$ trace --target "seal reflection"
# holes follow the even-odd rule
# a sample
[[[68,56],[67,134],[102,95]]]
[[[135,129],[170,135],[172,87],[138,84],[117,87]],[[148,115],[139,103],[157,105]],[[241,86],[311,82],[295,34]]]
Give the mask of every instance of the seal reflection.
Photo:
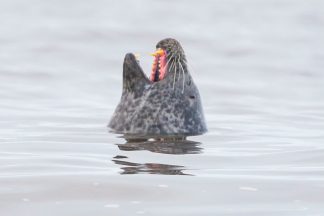
[[[118,148],[122,151],[142,151],[144,150],[156,153],[165,154],[181,155],[188,154],[197,154],[202,153],[202,147],[200,147],[201,143],[193,141],[185,140],[161,141],[163,140],[146,141],[148,140],[130,140],[123,144],[117,144]],[[121,166],[122,171],[121,174],[150,174],[173,175],[192,175],[187,173],[186,172],[186,167],[177,165],[164,164],[156,163],[137,163],[126,161],[127,157],[120,155],[116,155],[112,161],[116,164]]]

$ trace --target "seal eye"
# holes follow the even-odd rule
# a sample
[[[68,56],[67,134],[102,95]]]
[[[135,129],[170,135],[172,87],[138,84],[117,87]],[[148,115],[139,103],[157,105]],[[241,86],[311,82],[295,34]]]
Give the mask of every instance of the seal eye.
[[[152,54],[154,57],[150,79],[153,82],[157,82],[165,78],[166,72],[166,68],[167,56],[166,51],[160,48],[158,48],[155,53]]]

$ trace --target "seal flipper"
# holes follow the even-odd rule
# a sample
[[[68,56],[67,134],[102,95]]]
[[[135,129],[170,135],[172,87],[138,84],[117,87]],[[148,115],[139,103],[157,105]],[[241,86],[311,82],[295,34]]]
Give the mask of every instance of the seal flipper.
[[[123,95],[130,92],[134,93],[136,97],[141,95],[141,94],[145,88],[146,85],[150,84],[150,82],[144,73],[142,69],[137,61],[133,53],[127,53],[124,59],[123,70]]]

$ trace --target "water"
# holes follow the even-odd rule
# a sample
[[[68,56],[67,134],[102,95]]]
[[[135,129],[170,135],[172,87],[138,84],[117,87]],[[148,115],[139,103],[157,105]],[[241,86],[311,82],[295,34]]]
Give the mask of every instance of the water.
[[[0,214],[13,216],[24,215],[42,216],[49,215],[186,215],[324,215],[324,77],[323,73],[324,63],[324,2],[317,0],[221,1],[106,1],[100,0],[90,1],[29,1],[0,1],[0,209]],[[201,93],[209,131],[206,135],[189,138],[188,143],[128,143],[114,134],[109,134],[106,126],[121,95],[121,78],[123,56],[128,52],[142,53],[141,64],[148,73],[152,59],[147,53],[154,51],[156,42],[166,37],[173,37],[181,41],[192,68],[191,73]]]

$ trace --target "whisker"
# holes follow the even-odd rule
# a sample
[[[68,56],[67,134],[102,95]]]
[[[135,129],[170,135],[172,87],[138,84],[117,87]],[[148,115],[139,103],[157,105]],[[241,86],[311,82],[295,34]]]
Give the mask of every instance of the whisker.
[[[171,72],[174,67],[174,61],[171,61],[170,67],[168,67],[168,72]]]
[[[178,69],[177,63],[178,63],[179,56],[176,56],[175,59],[174,63],[175,61],[175,72],[174,76],[173,89],[174,89],[175,84],[176,80],[177,76],[176,78]]]
[[[172,59],[174,54],[172,54],[170,58],[168,60],[164,67],[168,74],[171,70],[171,67],[170,69],[169,64],[170,63]],[[171,65],[172,67],[172,62]]]
[[[166,67],[167,67],[169,63],[172,59],[174,55],[174,53],[173,53],[167,62],[165,66]]]
[[[196,71],[192,65],[187,62],[189,61],[185,60],[184,59],[184,63],[188,66],[186,67],[190,67],[190,68],[194,74],[195,72],[196,74]]]
[[[174,66],[174,61],[172,61],[169,68],[168,67],[168,72],[171,72]]]
[[[175,70],[173,71],[175,71],[174,74],[173,87],[174,90],[176,76],[177,70],[176,64],[177,60],[177,59],[175,56],[174,65]]]
[[[180,61],[179,62],[180,66],[182,70],[182,74],[183,84],[182,93],[184,93],[185,77],[185,75],[183,67]]]

